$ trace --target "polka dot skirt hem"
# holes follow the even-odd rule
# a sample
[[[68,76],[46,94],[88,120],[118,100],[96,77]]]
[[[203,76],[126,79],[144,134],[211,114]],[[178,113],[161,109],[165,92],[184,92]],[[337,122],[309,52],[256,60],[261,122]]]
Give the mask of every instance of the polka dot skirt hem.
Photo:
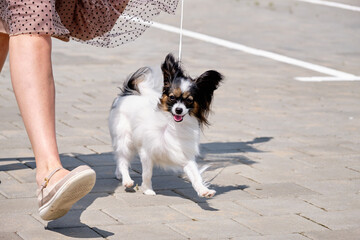
[[[10,35],[29,34],[47,34],[65,41],[71,39],[96,46],[111,48],[130,42],[141,36],[144,31],[150,26],[153,18],[163,12],[174,14],[179,0],[73,0],[0,0],[0,32],[4,32]]]

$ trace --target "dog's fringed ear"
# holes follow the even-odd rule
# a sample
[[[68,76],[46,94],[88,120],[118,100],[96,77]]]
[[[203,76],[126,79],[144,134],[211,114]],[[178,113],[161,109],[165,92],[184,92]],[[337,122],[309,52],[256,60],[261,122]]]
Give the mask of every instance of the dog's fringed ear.
[[[219,87],[220,83],[223,79],[223,75],[218,72],[214,70],[209,70],[204,73],[196,79],[195,78],[195,83],[198,89],[202,89],[199,91],[201,92],[200,101],[202,105],[203,108],[204,106],[207,110],[208,109],[211,103],[213,95],[213,92]]]
[[[184,75],[183,74],[179,61],[176,61],[174,57],[170,52],[166,57],[165,60],[161,66],[162,72],[163,72],[164,82],[164,88],[169,88],[171,83],[177,75],[178,76],[180,77]]]

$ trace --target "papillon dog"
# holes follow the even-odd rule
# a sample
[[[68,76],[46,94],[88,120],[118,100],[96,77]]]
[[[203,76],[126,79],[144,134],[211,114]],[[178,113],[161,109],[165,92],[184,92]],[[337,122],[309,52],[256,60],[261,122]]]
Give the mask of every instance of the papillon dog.
[[[221,74],[213,70],[207,71],[197,78],[193,79],[185,73],[179,61],[176,61],[172,54],[168,54],[161,66],[162,73],[153,68],[145,67],[138,70],[125,81],[120,94],[113,102],[109,117],[109,126],[116,163],[116,169],[115,174],[118,179],[122,179],[122,184],[127,188],[133,187],[134,183],[129,174],[130,163],[136,154],[138,154],[142,165],[142,182],[141,187],[144,194],[149,195],[155,195],[151,182],[153,166],[175,169],[181,167],[187,175],[198,195],[202,197],[211,197],[215,195],[215,190],[210,190],[203,181],[195,160],[199,153],[199,140],[202,126],[209,124],[207,119],[214,92],[218,87],[223,78]]]

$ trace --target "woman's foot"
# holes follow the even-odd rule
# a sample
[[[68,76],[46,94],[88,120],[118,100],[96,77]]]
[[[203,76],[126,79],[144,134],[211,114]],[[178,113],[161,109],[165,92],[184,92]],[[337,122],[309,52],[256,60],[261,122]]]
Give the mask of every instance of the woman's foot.
[[[37,179],[37,186],[40,187],[51,172],[60,167],[61,169],[54,174],[51,178],[48,183],[48,186],[51,186],[59,181],[65,177],[70,171],[66,170],[68,169],[63,168],[60,166],[54,168],[47,171],[41,172],[37,172],[36,181]]]
[[[89,193],[95,184],[96,178],[96,174],[94,170],[89,167],[84,165],[76,168],[70,172],[59,167],[51,172],[49,176],[45,178],[44,182],[39,187],[37,191],[39,208],[39,213],[42,219],[47,220],[53,220],[64,216],[71,208],[73,204]],[[58,174],[57,178],[54,177]]]

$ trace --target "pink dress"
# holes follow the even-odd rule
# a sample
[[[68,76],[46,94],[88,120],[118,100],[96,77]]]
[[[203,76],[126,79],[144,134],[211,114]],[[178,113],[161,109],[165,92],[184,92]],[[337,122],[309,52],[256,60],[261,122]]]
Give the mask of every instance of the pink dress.
[[[104,47],[114,47],[134,40],[142,34],[150,25],[153,18],[163,11],[174,15],[179,0],[0,0],[0,33],[6,33],[11,36],[21,34],[47,34],[65,41],[69,41],[70,37],[75,40],[93,45]]]

